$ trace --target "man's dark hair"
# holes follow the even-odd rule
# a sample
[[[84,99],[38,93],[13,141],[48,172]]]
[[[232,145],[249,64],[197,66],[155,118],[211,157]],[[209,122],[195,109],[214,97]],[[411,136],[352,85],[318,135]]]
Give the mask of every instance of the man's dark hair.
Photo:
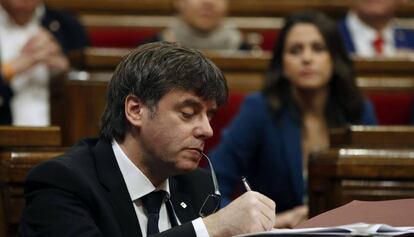
[[[278,40],[273,50],[273,56],[270,62],[268,74],[263,91],[272,112],[277,115],[282,108],[292,104],[291,85],[289,81],[283,74],[283,54],[285,47],[287,35],[294,26],[298,24],[305,23],[314,25],[320,32],[325,42],[332,59],[333,69],[333,74],[329,83],[330,91],[327,105],[325,109],[325,118],[327,119],[329,127],[335,127],[342,126],[348,123],[358,123],[361,118],[363,110],[363,96],[356,84],[355,75],[352,62],[344,46],[342,39],[335,22],[322,13],[317,11],[300,11],[286,18],[285,24],[279,34]]]
[[[227,101],[228,94],[228,90],[225,78],[220,69],[198,51],[193,49],[186,48],[173,43],[158,42],[143,45],[130,52],[117,66],[108,87],[107,98],[107,104],[101,119],[101,123],[100,138],[106,141],[110,141],[114,139],[119,142],[123,141],[129,124],[125,116],[124,105],[126,99],[128,95],[134,95],[142,102],[154,111],[160,99],[166,94],[174,89],[180,89],[191,92],[205,100],[214,100],[219,107]]]

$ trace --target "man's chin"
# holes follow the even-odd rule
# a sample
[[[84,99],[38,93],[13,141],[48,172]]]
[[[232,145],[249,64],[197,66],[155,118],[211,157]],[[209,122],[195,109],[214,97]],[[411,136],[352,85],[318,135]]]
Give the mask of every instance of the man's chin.
[[[180,173],[186,173],[191,172],[197,169],[199,165],[199,161],[195,162],[187,162],[184,164],[180,164],[178,167],[178,171],[179,169]]]

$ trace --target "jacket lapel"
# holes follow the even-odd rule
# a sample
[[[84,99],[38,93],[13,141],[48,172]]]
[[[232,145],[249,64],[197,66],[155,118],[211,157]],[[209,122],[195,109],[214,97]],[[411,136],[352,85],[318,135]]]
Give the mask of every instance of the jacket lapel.
[[[189,195],[182,191],[187,189],[184,187],[178,187],[179,184],[175,178],[173,177],[169,179],[169,180],[171,196],[171,202],[172,202],[175,213],[181,223],[185,223],[193,220],[200,216],[198,216],[198,211],[194,205],[194,201],[193,203],[189,196]]]
[[[121,172],[116,161],[116,159],[112,149],[111,144],[99,140],[99,141],[93,150],[94,156],[96,163],[98,178],[101,183],[107,190],[107,197],[111,204],[112,205],[114,214],[123,233],[123,236],[142,236],[137,216]]]

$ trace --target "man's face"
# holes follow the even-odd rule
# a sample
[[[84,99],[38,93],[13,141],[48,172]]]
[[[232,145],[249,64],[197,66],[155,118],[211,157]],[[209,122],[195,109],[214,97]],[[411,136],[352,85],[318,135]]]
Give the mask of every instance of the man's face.
[[[363,17],[371,18],[382,17],[392,17],[397,9],[399,5],[403,4],[403,0],[352,0],[351,3],[353,8],[357,13],[359,15]]]
[[[11,16],[13,18],[17,21],[18,24],[26,24],[27,22],[32,16],[36,8],[40,3],[42,1],[38,0],[0,0],[0,2],[2,5]]]
[[[167,172],[169,176],[192,171],[197,168],[199,163],[204,146],[205,140],[209,138],[213,135],[213,131],[210,125],[210,121],[217,109],[216,101],[204,101],[199,97],[190,92],[179,90],[173,90],[162,97],[156,108],[153,112],[148,108],[142,118],[142,124],[140,131],[141,144],[146,158],[147,166],[162,172]]]
[[[213,30],[219,25],[223,18],[226,14],[228,6],[228,0],[176,0],[176,6],[184,20],[186,22],[194,28],[198,30],[208,32]]]

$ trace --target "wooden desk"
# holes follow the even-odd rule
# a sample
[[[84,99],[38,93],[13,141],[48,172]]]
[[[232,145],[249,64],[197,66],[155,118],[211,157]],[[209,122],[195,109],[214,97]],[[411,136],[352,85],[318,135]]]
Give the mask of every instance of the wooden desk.
[[[5,126],[0,126],[0,150],[8,149],[18,147],[22,147],[29,148],[50,146],[53,147],[61,145],[61,133],[60,128],[55,126],[49,127],[27,127]]]
[[[309,180],[308,187],[310,214],[311,217],[337,207],[354,200],[385,200],[405,198],[410,198],[414,197],[414,150],[394,149],[341,149],[333,148],[326,151],[312,154],[308,162]]]
[[[302,9],[314,9],[322,11],[335,18],[339,18],[344,16],[348,8],[347,1],[335,0],[259,0],[260,2],[253,0],[230,0],[229,9],[229,15],[236,16],[285,16]],[[77,13],[125,14],[148,15],[169,15],[175,12],[173,5],[172,0],[90,0],[86,1],[80,0],[71,1],[61,0],[45,0],[46,4],[51,7],[68,10]],[[414,10],[414,3],[408,2],[398,10],[397,15],[403,17],[412,17]]]
[[[0,237],[7,237],[18,236],[17,232],[20,221],[22,211],[25,205],[24,196],[23,184],[26,177],[31,168],[43,161],[56,157],[64,152],[64,148],[58,148],[56,149],[51,149],[48,151],[4,151],[0,152],[0,187],[1,191],[0,196]]]
[[[330,147],[335,148],[355,147],[370,148],[384,148],[388,147],[399,148],[410,148],[414,149],[414,126],[351,126],[347,128],[330,129]]]
[[[0,126],[0,237],[6,237],[17,236],[17,230],[22,210],[24,206],[23,183],[30,169],[37,164],[43,161],[57,156],[63,153],[65,148],[61,147],[61,136],[59,127],[24,127]]]
[[[355,57],[354,61],[358,77],[364,77],[365,81],[374,79],[389,78],[409,78],[410,80],[398,83],[398,85],[411,84],[414,73],[414,60],[407,58],[387,58],[365,59]],[[255,52],[251,53],[241,52],[217,52],[206,51],[205,54],[209,58],[221,69],[225,72],[253,72],[257,74],[264,75],[268,68],[269,62],[271,58],[271,53],[267,52]],[[121,60],[132,49],[110,48],[88,48],[81,54],[72,54],[72,63],[79,68],[87,70],[100,70],[113,71],[117,65]],[[371,86],[366,83],[365,86]],[[394,84],[390,83],[387,86]],[[382,81],[383,84],[387,82]]]

